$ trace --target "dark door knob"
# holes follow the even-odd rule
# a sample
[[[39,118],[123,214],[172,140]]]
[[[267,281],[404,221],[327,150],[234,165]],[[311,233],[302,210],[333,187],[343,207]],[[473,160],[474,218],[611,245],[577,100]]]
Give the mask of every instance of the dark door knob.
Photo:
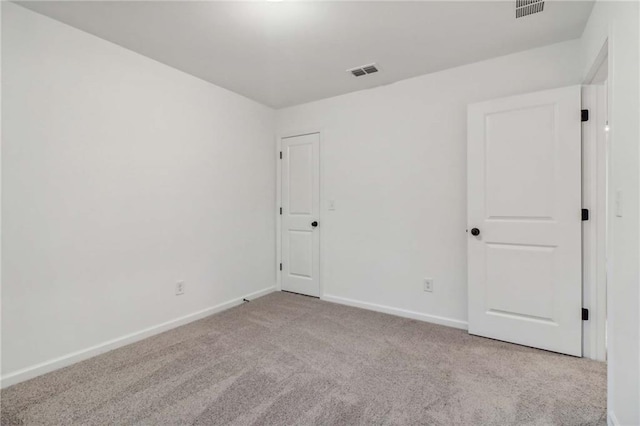
[[[316,227],[318,226],[318,222],[317,221],[313,221],[311,224],[311,226],[315,228]]]
[[[472,228],[471,230],[471,234],[474,236],[478,236],[480,234],[480,230],[477,228]]]

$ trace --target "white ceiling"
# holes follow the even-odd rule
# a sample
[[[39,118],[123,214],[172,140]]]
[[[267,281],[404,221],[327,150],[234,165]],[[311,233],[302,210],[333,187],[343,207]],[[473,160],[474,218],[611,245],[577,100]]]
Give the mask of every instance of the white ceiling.
[[[381,85],[447,68],[580,37],[594,2],[547,0],[542,13],[515,20],[515,1],[486,2],[482,1],[374,2],[319,2],[93,1],[27,1],[19,4],[270,106],[280,108]],[[380,73],[357,78],[347,73],[346,69],[373,62],[380,66]]]

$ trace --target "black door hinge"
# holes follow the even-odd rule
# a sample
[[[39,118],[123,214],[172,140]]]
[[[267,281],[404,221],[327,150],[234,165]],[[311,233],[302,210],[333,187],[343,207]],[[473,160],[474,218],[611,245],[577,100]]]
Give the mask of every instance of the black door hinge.
[[[283,154],[281,150],[279,154],[280,155],[280,159],[284,158],[283,157]]]
[[[581,121],[584,122],[588,121],[589,119],[589,110],[587,109],[582,109],[581,112]]]
[[[280,271],[282,271],[282,263],[280,263],[279,266]]]
[[[282,212],[282,207],[280,207],[279,212],[281,216],[282,214],[283,210]]]
[[[585,308],[582,308],[582,320],[584,321],[589,320],[589,310]]]
[[[587,209],[582,209],[582,216],[581,214],[582,221],[588,221],[589,219],[589,210]]]

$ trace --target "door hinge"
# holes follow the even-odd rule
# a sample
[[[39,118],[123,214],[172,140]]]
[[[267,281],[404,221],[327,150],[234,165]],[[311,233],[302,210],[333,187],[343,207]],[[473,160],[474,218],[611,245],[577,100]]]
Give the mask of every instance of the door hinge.
[[[282,271],[283,266],[281,262],[279,265],[280,272],[281,271]]]
[[[584,122],[588,121],[589,119],[589,110],[587,109],[582,109],[581,112],[581,121]]]
[[[587,209],[582,209],[582,213],[581,215],[582,221],[588,221],[589,219],[589,210]]]
[[[280,215],[282,215],[283,211],[281,206],[279,210]]]
[[[279,154],[280,159],[284,158],[283,157],[283,154],[281,150]]]
[[[582,320],[584,321],[589,320],[589,310],[585,308],[582,308]]]

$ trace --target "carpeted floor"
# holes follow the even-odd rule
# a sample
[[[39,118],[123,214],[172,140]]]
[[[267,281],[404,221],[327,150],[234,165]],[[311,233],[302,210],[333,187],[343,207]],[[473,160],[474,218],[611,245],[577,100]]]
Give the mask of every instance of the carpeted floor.
[[[130,424],[153,425],[245,425],[249,424],[298,425],[316,424],[497,425],[605,425],[606,368],[604,364],[472,336],[463,331],[335,304],[289,293],[274,293],[235,308],[1,391],[2,424],[99,425]]]

